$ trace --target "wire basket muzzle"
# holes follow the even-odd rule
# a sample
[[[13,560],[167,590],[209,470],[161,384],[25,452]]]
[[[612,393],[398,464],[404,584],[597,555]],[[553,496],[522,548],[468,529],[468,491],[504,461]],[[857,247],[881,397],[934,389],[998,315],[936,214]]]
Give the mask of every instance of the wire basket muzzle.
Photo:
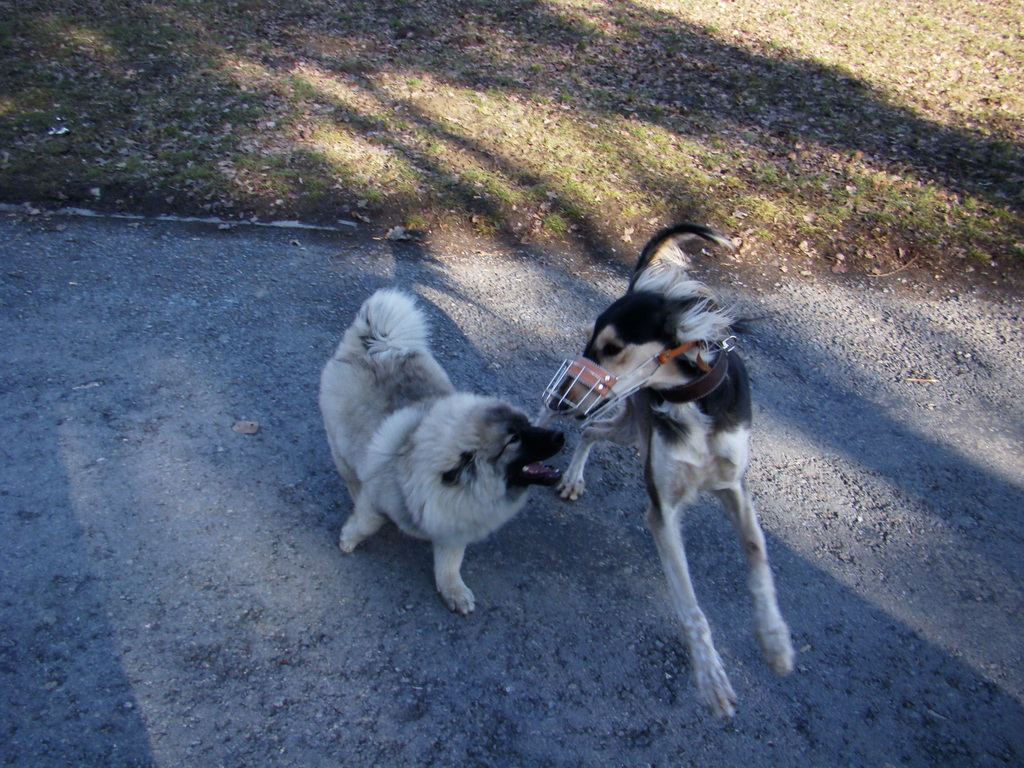
[[[612,405],[615,399],[612,391],[617,381],[616,377],[596,363],[586,358],[564,361],[558,371],[545,389],[543,395],[543,402],[549,409],[565,414],[572,414],[582,418],[592,417],[605,410]]]

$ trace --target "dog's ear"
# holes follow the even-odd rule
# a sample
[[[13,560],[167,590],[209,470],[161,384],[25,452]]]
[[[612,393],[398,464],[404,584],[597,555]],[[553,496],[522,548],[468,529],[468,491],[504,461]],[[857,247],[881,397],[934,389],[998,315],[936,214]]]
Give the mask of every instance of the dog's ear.
[[[663,323],[664,329],[671,339],[678,333],[681,321],[689,315],[697,314],[700,307],[713,306],[713,302],[702,296],[687,295],[679,297],[670,297],[665,299]]]
[[[665,321],[665,329],[667,337],[681,343],[697,340],[711,342],[720,341],[731,334],[732,317],[717,304],[715,300],[703,295],[692,295],[668,300]]]
[[[441,478],[443,484],[451,486],[463,484],[472,480],[475,475],[476,469],[475,461],[476,457],[473,453],[467,451],[462,453],[457,464],[450,469],[442,473]]]

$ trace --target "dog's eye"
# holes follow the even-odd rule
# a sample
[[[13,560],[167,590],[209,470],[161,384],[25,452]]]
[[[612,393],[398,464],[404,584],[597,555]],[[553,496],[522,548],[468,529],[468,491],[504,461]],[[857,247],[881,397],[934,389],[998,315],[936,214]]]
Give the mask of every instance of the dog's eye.
[[[613,342],[607,342],[602,348],[601,353],[603,357],[614,357],[623,351],[623,346]]]
[[[517,433],[510,435],[506,445],[513,445],[521,442],[521,436]]]

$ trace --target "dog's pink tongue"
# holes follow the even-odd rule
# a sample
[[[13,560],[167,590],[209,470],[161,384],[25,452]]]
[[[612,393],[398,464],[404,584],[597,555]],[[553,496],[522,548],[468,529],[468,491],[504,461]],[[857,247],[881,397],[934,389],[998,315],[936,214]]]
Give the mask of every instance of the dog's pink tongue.
[[[551,467],[539,462],[535,462],[525,466],[522,469],[522,475],[534,483],[548,485],[553,484],[558,481],[562,474],[561,470]]]

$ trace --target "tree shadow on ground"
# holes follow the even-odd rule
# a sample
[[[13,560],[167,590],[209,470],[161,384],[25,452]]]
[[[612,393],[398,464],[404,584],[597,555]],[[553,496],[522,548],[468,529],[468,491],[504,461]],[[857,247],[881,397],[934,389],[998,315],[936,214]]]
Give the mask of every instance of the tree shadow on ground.
[[[326,220],[362,196],[380,216],[430,211],[457,217],[467,213],[515,242],[524,237],[560,235],[558,217],[573,224],[593,256],[607,256],[640,221],[688,218],[762,231],[785,242],[809,234],[826,255],[842,249],[923,252],[1012,254],[1022,238],[1024,155],[1014,122],[1001,131],[944,125],[924,117],[850,73],[774,49],[737,47],[673,14],[618,0],[579,15],[535,1],[478,2],[241,4],[204,8],[204,16],[186,18],[185,8],[154,5],[122,10],[107,3],[19,11],[19,25],[60,48],[68,18],[104,32],[111,45],[98,59],[100,76],[123,80],[126,103],[111,123],[93,127],[103,145],[105,173],[126,201],[147,196],[159,206],[167,183],[180,189],[171,205],[271,215],[286,211]],[[614,118],[624,128],[612,155],[625,176],[615,182],[640,195],[623,209],[611,198],[599,204],[546,155],[485,136],[383,86],[384,78],[425,76],[452,88],[516,99],[578,120]],[[402,167],[409,177],[383,189],[307,141],[309,126],[343,127]],[[153,190],[139,190],[115,161],[119,152],[157,154],[177,129],[204,138]],[[361,113],[302,80],[304,66],[364,93],[380,112]],[[661,151],[640,128],[700,152],[686,167],[666,168],[658,161]],[[235,150],[252,145],[247,167],[219,168],[196,154],[222,155],[225,139]],[[130,95],[140,81],[163,97],[154,112],[137,114]],[[174,45],[138,44],[146,25],[175,30]],[[50,153],[37,155],[36,169],[66,166],[56,136]],[[86,196],[98,177],[73,172],[68,194]],[[97,117],[114,105],[89,105],[86,89],[79,92],[84,115]],[[472,182],[474,169],[497,180],[490,190]],[[586,185],[599,186],[601,168],[588,168]],[[426,140],[448,148],[440,158],[423,147]],[[259,114],[290,126],[284,131],[263,125]],[[396,127],[395,114],[406,115],[415,130]],[[193,107],[204,102],[226,104],[222,112]],[[231,200],[218,199],[220,188],[230,189]],[[249,68],[266,73],[247,82]]]
[[[430,251],[394,253],[389,243],[322,242],[276,231],[251,241],[244,233],[156,224],[131,229],[116,221],[64,233],[14,228],[5,258],[23,276],[3,285],[15,368],[6,374],[12,410],[6,449],[32,485],[0,497],[7,510],[54,507],[45,519],[4,515],[13,557],[38,552],[38,599],[62,616],[91,615],[74,639],[30,631],[38,602],[7,593],[6,617],[45,666],[27,673],[26,711],[39,717],[18,730],[3,749],[36,742],[35,757],[149,765],[156,755],[215,762],[319,765],[338,759],[426,765],[503,758],[521,765],[667,763],[685,758],[772,764],[1011,764],[1021,758],[1021,701],[963,652],[968,626],[939,641],[906,619],[906,596],[887,607],[877,602],[879,574],[860,565],[861,584],[814,547],[794,545],[802,514],[798,470],[790,466],[753,489],[769,522],[770,550],[784,610],[796,634],[801,668],[792,679],[777,681],[759,661],[736,536],[715,505],[700,504],[687,519],[689,550],[699,591],[742,701],[738,722],[721,728],[700,710],[650,538],[642,529],[643,483],[623,481],[624,466],[594,458],[591,494],[570,510],[552,494],[534,493],[525,514],[468,553],[466,573],[481,597],[477,616],[453,617],[437,598],[424,545],[387,534],[365,552],[343,559],[334,545],[345,504],[315,410],[316,373],[362,298],[385,283],[432,291],[478,317],[477,324],[497,323],[511,278],[527,274],[546,286],[566,330],[609,300],[591,281],[521,255],[503,261],[499,284],[469,286]],[[755,356],[762,371],[772,365],[780,383],[757,394],[773,419],[876,474],[911,500],[953,494],[994,481],[982,467],[966,467],[945,486],[930,487],[923,468],[957,460],[937,438],[908,437],[869,448],[847,445],[852,430],[897,431],[903,427],[828,372],[804,381],[790,376],[784,362],[798,358],[817,371],[835,362],[809,336],[774,328],[780,346]],[[517,360],[517,380],[543,384],[554,353],[540,323],[527,322],[517,349],[494,357],[472,343],[473,329],[438,302],[429,310],[458,356],[447,361],[454,381],[483,391],[495,384],[480,362]],[[66,692],[45,690],[45,676],[79,640],[95,669]],[[945,575],[921,568],[909,582],[937,580],[939,590],[911,598],[936,612],[956,610]],[[840,403],[831,422],[811,420],[791,400],[826,389]],[[229,430],[235,416],[261,419],[262,434],[240,437]],[[77,738],[106,747],[122,735],[117,754],[84,752]],[[974,541],[978,556],[1011,543]],[[48,741],[52,722],[75,746]],[[116,714],[133,690],[139,704]],[[908,557],[893,541],[885,557]],[[102,376],[103,386],[71,389]],[[61,730],[85,722],[82,734]],[[844,545],[842,530],[827,535]]]

